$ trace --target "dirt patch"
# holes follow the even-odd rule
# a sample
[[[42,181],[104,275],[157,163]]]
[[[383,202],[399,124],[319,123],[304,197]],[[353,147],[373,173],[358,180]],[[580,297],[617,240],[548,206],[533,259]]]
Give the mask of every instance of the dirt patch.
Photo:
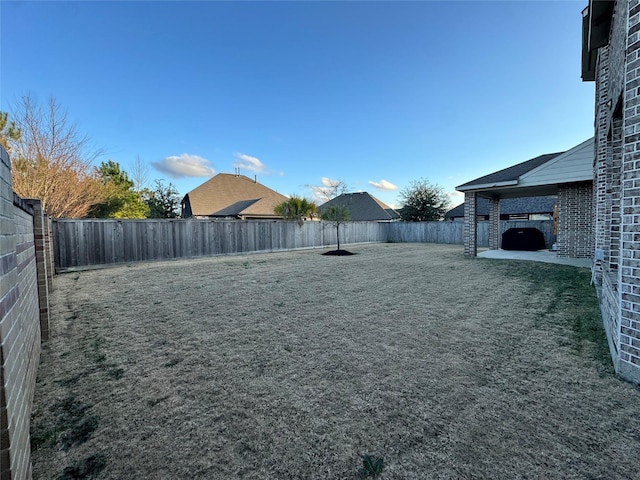
[[[597,345],[604,333],[594,332],[587,320],[597,308],[588,270],[565,266],[464,258],[460,246],[413,244],[354,245],[354,257],[329,259],[313,250],[295,252],[154,263],[56,276],[52,308],[52,335],[43,352],[36,391],[32,433],[40,442],[33,452],[34,478],[239,479],[355,479],[364,476],[367,457],[385,479],[524,478],[634,478],[640,466],[640,419],[636,413],[640,395],[634,386],[616,379]]]

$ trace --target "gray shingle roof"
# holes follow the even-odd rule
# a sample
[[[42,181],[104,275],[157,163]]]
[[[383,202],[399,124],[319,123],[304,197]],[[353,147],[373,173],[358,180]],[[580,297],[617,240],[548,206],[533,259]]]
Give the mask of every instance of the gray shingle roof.
[[[561,154],[565,152],[556,152],[558,153],[545,154],[515,165],[479,178],[458,186],[456,189],[468,189],[480,185],[495,184],[513,181],[517,181],[519,177],[534,169]]]
[[[541,196],[537,197],[509,198],[500,200],[500,215],[531,214],[549,214],[553,212],[554,206],[557,202],[556,196]],[[478,197],[477,202],[477,215],[489,216],[489,200],[482,197]],[[450,210],[445,214],[445,218],[451,218],[464,217],[464,203]]]
[[[346,207],[349,211],[351,221],[386,221],[395,220],[400,218],[399,213],[365,191],[356,193],[351,193],[343,194],[319,206],[318,210],[321,214],[329,205],[338,205]]]

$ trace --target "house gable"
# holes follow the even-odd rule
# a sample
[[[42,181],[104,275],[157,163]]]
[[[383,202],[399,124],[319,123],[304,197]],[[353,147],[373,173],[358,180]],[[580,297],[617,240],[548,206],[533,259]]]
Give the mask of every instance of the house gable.
[[[591,181],[593,177],[594,143],[594,138],[591,138],[522,175],[519,178],[518,185],[523,187],[556,184],[571,183],[585,181]]]

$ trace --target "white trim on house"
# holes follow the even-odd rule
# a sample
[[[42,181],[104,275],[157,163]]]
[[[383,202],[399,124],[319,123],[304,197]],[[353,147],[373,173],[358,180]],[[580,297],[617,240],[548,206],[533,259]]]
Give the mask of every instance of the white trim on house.
[[[594,139],[593,137],[524,174],[519,177],[518,186],[527,187],[554,184],[572,183],[593,180],[594,144]]]
[[[508,180],[510,181],[495,182],[484,184],[476,184],[468,186],[462,186],[456,187],[456,190],[463,192],[468,190],[470,191],[474,191],[499,187],[513,186],[518,185],[518,180]]]

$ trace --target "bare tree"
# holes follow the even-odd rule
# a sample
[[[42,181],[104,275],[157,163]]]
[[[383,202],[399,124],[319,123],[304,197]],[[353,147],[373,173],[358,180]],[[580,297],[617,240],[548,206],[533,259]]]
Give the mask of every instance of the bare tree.
[[[348,191],[348,187],[345,181],[331,179],[327,177],[321,177],[321,185],[306,185],[313,193],[314,197],[323,202],[328,201]]]
[[[13,175],[13,190],[22,197],[41,199],[45,210],[52,217],[84,217],[91,206],[102,201],[105,195],[104,186],[96,176],[92,164],[103,151],[91,147],[87,136],[80,133],[75,125],[68,122],[67,115],[58,104],[54,98],[50,98],[44,106],[27,95],[14,106],[12,115],[21,134],[20,140],[14,143],[11,155]]]
[[[147,186],[149,180],[150,174],[149,166],[142,161],[139,155],[136,158],[135,162],[132,163],[131,168],[131,179],[134,183],[134,189],[137,193],[141,193]]]

